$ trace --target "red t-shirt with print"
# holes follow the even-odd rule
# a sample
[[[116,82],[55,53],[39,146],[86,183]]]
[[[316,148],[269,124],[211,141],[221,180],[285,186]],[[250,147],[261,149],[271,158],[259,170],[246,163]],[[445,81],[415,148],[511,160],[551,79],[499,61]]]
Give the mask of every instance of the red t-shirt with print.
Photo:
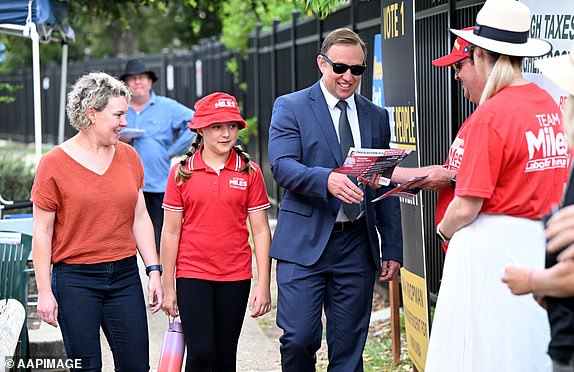
[[[457,177],[457,186],[454,195],[485,198],[481,212],[537,219],[550,211],[552,207],[559,204],[568,175],[569,166],[567,137],[562,127],[562,115],[559,108],[548,93],[534,84],[530,83],[525,85],[506,87],[480,106],[468,119],[466,138],[464,145],[464,154]]]
[[[170,211],[181,212],[183,219],[176,263],[176,277],[220,281],[234,281],[252,278],[251,249],[246,221],[249,213],[266,209],[270,206],[261,170],[257,164],[250,162],[256,169],[248,174],[238,171],[244,164],[239,155],[233,150],[223,169],[218,173],[203,162],[200,149],[187,162],[186,167],[192,171],[192,176],[180,185],[175,185],[174,176],[179,164],[174,165],[170,171],[163,203],[163,208]]]
[[[444,167],[450,170],[455,170],[458,172],[464,154],[466,137],[468,132],[468,126],[466,120],[459,130],[455,139],[450,147],[447,159],[444,165]],[[438,225],[443,218],[448,206],[454,197],[454,188],[450,186],[440,189],[436,206],[435,217],[435,224]],[[446,254],[448,244],[443,243],[442,248]]]

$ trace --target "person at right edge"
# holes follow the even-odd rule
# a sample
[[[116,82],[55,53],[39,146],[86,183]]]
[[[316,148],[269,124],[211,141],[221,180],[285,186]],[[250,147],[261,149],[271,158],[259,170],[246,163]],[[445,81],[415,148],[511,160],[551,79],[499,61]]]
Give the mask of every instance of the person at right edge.
[[[437,228],[437,235],[444,241],[450,240],[431,331],[425,371],[481,371],[549,371],[552,363],[544,351],[550,335],[547,316],[531,296],[514,297],[500,279],[505,267],[511,264],[542,268],[544,264],[545,248],[544,228],[541,217],[560,201],[568,171],[568,148],[561,120],[560,110],[550,95],[538,86],[524,79],[520,71],[524,56],[541,56],[551,51],[551,45],[547,41],[529,38],[531,13],[527,6],[515,0],[487,0],[477,15],[474,30],[450,30],[457,36],[469,42],[469,57],[473,60],[478,72],[486,81],[479,106],[467,120],[464,154],[457,176],[455,195]]]
[[[317,63],[323,77],[309,88],[279,97],[274,104],[269,133],[269,160],[274,178],[284,191],[270,255],[277,260],[277,325],[284,330],[280,340],[282,371],[304,372],[315,371],[316,353],[320,347],[323,327],[321,319],[323,307],[326,315],[326,336],[328,348],[329,370],[342,372],[363,371],[362,354],[368,331],[376,271],[382,271],[378,280],[391,280],[402,263],[402,235],[399,202],[397,198],[387,198],[374,204],[369,202],[389,188],[375,189],[374,182],[364,180],[360,187],[345,175],[332,171],[342,165],[350,145],[365,148],[389,148],[390,130],[387,112],[356,93],[366,66],[366,46],[358,35],[347,27],[332,31],[323,41]],[[382,238],[379,244],[377,230]]]
[[[574,372],[574,238],[574,182],[571,175],[561,209],[548,220],[546,234],[548,241],[546,261],[546,269],[534,269],[530,267],[510,266],[506,268],[503,280],[515,295],[534,293],[542,305],[546,308],[551,330],[551,338],[548,348],[548,353],[552,359],[554,372]],[[564,113],[564,123],[570,135],[568,137],[570,144],[574,143],[572,135],[574,128],[574,44],[570,53],[553,58],[537,60],[536,64],[543,74],[559,87],[566,91],[569,95]]]

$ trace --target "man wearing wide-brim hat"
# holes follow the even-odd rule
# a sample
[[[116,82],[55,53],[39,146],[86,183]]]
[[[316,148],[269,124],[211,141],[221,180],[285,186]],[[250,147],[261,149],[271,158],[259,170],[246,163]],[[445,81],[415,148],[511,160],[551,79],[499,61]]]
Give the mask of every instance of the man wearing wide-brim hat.
[[[125,70],[120,79],[125,82],[127,77],[136,75],[145,74],[151,79],[154,84],[158,80],[157,76],[154,71],[148,69],[145,65],[142,59],[137,58],[129,60],[126,64]]]
[[[193,116],[193,110],[170,98],[156,95],[151,87],[158,79],[156,73],[147,67],[142,59],[138,58],[127,61],[124,71],[120,78],[125,82],[132,94],[130,105],[127,115],[128,126],[121,139],[132,144],[140,156],[143,164],[145,173],[143,190],[147,208],[154,226],[156,247],[159,253],[161,231],[163,223],[163,215],[162,204],[172,158],[186,152],[189,145],[193,141],[194,134],[187,128],[187,124]]]

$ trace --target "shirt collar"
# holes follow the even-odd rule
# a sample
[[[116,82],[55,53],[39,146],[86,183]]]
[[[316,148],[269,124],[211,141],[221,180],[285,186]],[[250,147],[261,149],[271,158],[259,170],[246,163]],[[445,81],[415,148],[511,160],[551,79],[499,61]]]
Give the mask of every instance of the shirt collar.
[[[188,161],[186,166],[189,171],[192,171],[202,169],[209,169],[203,160],[201,155],[204,145],[202,144],[198,150],[191,157]],[[224,168],[229,170],[236,171],[240,170],[244,163],[239,155],[233,148],[229,157],[224,166]]]
[[[340,100],[328,91],[322,79],[321,78],[320,82],[320,86],[328,106],[331,110],[335,109],[337,104]],[[354,93],[353,95],[346,99],[345,101],[346,101],[348,105],[348,109],[352,111],[356,110],[356,107],[354,97]]]
[[[147,103],[146,106],[148,105],[152,106],[151,105],[155,104],[156,100],[156,95],[152,89],[150,93],[150,98]]]
[[[155,104],[157,99],[157,97],[153,90],[150,91],[150,96],[148,100],[145,104],[142,110],[139,112],[137,113],[140,113],[146,109],[146,108]],[[129,110],[135,111],[130,103],[129,108]]]

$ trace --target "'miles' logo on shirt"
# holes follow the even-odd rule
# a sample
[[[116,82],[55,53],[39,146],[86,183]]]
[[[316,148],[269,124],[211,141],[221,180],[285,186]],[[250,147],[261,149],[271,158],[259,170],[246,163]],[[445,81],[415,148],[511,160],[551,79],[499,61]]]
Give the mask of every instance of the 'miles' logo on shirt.
[[[457,137],[450,147],[449,152],[448,161],[449,169],[454,169],[458,170],[460,167],[464,153],[464,139]]]
[[[233,189],[244,190],[246,190],[248,185],[246,180],[243,178],[239,177],[235,177],[229,180],[229,187]]]
[[[539,171],[558,168],[566,168],[568,164],[568,156],[567,158],[568,147],[566,137],[561,126],[560,114],[556,113],[542,114],[536,115],[540,127],[536,135],[532,130],[525,133],[528,146],[529,160],[526,165],[525,172]]]

